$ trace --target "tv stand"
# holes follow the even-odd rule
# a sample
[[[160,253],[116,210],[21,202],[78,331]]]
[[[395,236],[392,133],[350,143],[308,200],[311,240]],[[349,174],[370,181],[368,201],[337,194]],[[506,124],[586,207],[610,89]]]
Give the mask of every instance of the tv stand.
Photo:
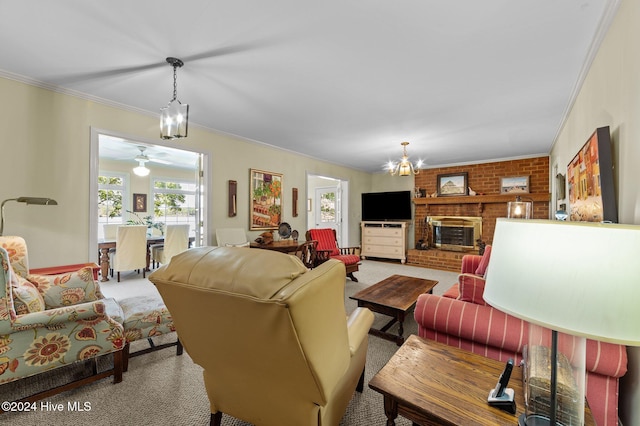
[[[365,221],[361,221],[361,228],[362,237],[361,254],[363,260],[366,256],[393,259],[399,259],[403,265],[406,261],[406,248],[407,240],[408,222]]]

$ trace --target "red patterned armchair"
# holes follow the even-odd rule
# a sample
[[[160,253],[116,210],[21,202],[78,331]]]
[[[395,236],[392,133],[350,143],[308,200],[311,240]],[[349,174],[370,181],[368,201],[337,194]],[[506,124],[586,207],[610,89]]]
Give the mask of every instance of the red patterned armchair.
[[[441,296],[425,294],[419,296],[414,313],[415,319],[418,325],[418,334],[422,337],[440,342],[494,359],[502,361],[513,358],[517,364],[522,360],[522,351],[529,338],[529,323],[504,313],[485,303],[483,296],[485,282],[484,275],[489,262],[491,247],[488,245],[484,255],[467,255],[463,257],[461,272],[457,283]],[[627,372],[627,354],[625,346],[586,339],[586,396],[597,424],[603,426],[613,426],[618,424],[618,395],[619,379]]]
[[[360,258],[356,253],[359,247],[345,247],[341,248],[338,246],[336,233],[335,229],[329,228],[320,228],[316,229],[311,229],[306,232],[306,240],[309,241],[313,240],[318,241],[316,252],[317,263],[321,263],[329,259],[329,258],[339,260],[345,264],[346,270],[346,274],[353,282],[358,282],[357,278],[352,274],[359,270]]]

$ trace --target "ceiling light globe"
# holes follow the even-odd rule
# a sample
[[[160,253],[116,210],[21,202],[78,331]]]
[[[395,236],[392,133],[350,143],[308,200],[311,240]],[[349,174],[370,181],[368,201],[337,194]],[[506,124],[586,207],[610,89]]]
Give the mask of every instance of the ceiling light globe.
[[[143,165],[139,165],[133,169],[134,174],[135,174],[138,176],[144,177],[149,175],[150,171],[150,170]]]

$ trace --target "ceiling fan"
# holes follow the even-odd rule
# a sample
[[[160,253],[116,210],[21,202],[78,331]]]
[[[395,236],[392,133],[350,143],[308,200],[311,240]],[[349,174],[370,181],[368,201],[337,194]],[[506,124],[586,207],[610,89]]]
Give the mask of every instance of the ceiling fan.
[[[168,165],[173,164],[169,161],[157,158],[151,158],[147,156],[145,152],[146,152],[147,147],[143,146],[136,147],[140,150],[140,154],[135,157],[134,160],[138,161],[139,165],[143,167],[146,162],[153,162],[161,164]]]
[[[138,73],[149,70],[162,67],[166,67],[167,62],[164,60],[158,62],[119,68],[106,69],[101,71],[71,74],[51,79],[53,83],[62,85],[84,81],[107,78],[133,73]],[[181,60],[186,64],[194,61],[240,53],[271,45],[273,41],[264,39],[245,43],[240,43],[233,45],[214,48],[210,50],[195,54],[180,56]]]

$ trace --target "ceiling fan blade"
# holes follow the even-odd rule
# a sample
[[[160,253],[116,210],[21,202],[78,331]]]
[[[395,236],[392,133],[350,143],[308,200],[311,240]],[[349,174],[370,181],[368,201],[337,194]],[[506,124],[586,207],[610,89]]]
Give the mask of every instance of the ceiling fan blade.
[[[152,64],[142,65],[94,72],[73,74],[67,75],[61,78],[52,78],[51,81],[57,84],[61,84],[72,83],[117,76],[132,73],[140,72],[156,68],[163,66],[167,66],[167,61],[163,61]]]
[[[173,164],[169,161],[156,158],[150,158],[149,161],[161,164],[168,165]]]
[[[266,45],[266,43],[260,42],[254,42],[250,43],[244,43],[238,44],[222,47],[215,48],[204,52],[192,55],[181,57],[185,65],[189,63],[197,60],[229,55],[232,54],[239,53],[250,50]]]
[[[111,69],[102,71],[82,73],[70,74],[60,77],[52,77],[49,82],[59,85],[112,77],[133,73],[137,73],[160,67],[167,67],[168,65],[165,59],[157,62],[150,64]],[[250,42],[242,43],[216,48],[201,53],[185,56],[166,55],[169,56],[174,56],[180,59],[187,65],[191,62],[204,59],[219,57],[242,52],[274,44],[274,40],[268,38]]]

